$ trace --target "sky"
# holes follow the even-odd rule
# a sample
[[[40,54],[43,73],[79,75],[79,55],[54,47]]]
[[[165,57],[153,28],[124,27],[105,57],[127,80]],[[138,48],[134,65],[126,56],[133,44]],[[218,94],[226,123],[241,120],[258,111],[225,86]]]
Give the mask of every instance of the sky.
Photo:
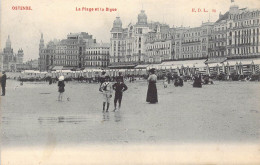
[[[220,12],[223,14],[228,11],[231,4],[231,0],[1,0],[1,30],[0,32],[1,36],[0,40],[1,50],[5,47],[6,40],[9,34],[15,54],[21,47],[24,51],[24,61],[32,59],[37,59],[39,56],[39,44],[41,33],[43,33],[45,44],[51,40],[56,39],[65,39],[70,32],[74,33],[79,32],[87,32],[93,36],[99,42],[109,42],[110,38],[110,31],[113,25],[113,22],[118,15],[121,19],[124,27],[126,27],[130,22],[135,23],[137,22],[137,16],[143,8],[148,18],[148,22],[155,21],[168,24],[171,27],[188,26],[193,27],[200,26],[202,22],[206,22],[209,20],[213,22],[217,20]],[[241,8],[247,7],[252,9],[260,6],[260,2],[257,0],[235,0],[235,3]],[[113,12],[99,11],[95,11],[91,12],[87,11],[76,11],[76,8],[83,8],[81,7],[92,8],[115,8],[118,10]],[[32,10],[11,10],[15,6],[31,6]],[[192,12],[192,10],[198,11],[198,9],[205,10],[209,12]]]

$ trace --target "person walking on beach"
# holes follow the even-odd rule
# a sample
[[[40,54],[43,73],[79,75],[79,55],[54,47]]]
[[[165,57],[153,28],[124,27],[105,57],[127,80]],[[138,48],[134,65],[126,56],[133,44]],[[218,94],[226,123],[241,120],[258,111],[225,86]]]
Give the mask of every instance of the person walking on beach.
[[[4,70],[2,73],[3,74],[1,78],[1,83],[2,91],[2,95],[0,96],[5,96],[5,92],[6,82],[6,75]]]
[[[147,93],[146,102],[152,103],[156,103],[158,102],[157,89],[156,85],[157,77],[155,74],[155,70],[154,68],[150,70],[150,74],[147,81],[148,81],[148,89]]]
[[[117,104],[117,100],[119,103],[118,111],[120,109],[121,105],[122,98],[123,94],[123,92],[127,90],[128,88],[124,83],[122,78],[119,77],[115,80],[118,81],[114,84],[113,84],[112,88],[115,90],[114,105],[114,111],[116,110]]]
[[[164,88],[167,88],[168,84],[168,80],[166,76],[165,75],[163,82]]]
[[[58,101],[62,101],[63,97],[63,94],[65,90],[64,76],[60,76],[59,78],[58,85],[58,93],[59,91]]]
[[[112,96],[112,86],[110,82],[109,83],[109,78],[108,75],[105,79],[105,83],[104,81],[100,87],[99,91],[103,93],[103,113],[105,110],[105,106],[107,103],[107,107],[106,111],[107,113],[109,108],[110,102],[110,100]]]
[[[121,80],[119,81],[124,83],[124,77],[122,76],[122,72],[119,72],[119,77],[118,75],[116,79],[119,79]],[[117,81],[118,80],[116,80],[116,81]]]

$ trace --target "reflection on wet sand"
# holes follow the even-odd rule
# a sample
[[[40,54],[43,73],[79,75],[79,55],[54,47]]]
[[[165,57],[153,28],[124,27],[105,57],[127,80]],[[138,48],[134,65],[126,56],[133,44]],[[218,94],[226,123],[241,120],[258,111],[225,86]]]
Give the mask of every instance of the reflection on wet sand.
[[[103,120],[101,121],[109,121],[109,112],[103,112]]]
[[[38,121],[40,124],[47,123],[51,124],[58,123],[79,123],[84,122],[91,121],[91,119],[86,117],[70,116],[67,117],[61,116],[57,117],[40,117],[39,116]]]
[[[115,122],[120,122],[121,120],[121,112],[120,111],[116,111],[115,110],[114,115]]]

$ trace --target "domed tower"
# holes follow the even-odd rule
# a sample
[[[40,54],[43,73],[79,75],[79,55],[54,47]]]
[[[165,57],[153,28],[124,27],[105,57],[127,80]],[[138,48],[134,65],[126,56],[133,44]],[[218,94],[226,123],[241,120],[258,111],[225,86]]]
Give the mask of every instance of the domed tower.
[[[121,17],[116,17],[116,20],[114,20],[113,25],[113,27],[118,28],[122,28],[122,22],[120,18]]]
[[[111,33],[110,44],[111,42],[110,57],[110,61],[111,63],[116,62],[120,62],[123,58],[122,49],[124,37],[123,33],[122,22],[120,18],[121,17],[116,17],[116,18],[113,23],[113,26],[110,32]]]
[[[137,24],[142,25],[147,25],[147,15],[146,15],[144,10],[141,10],[141,12],[138,16],[138,20]]]
[[[44,48],[44,43],[43,34],[41,32],[41,37],[40,41],[39,48],[40,49]]]
[[[239,6],[235,4],[231,5],[229,10],[230,14],[238,14],[239,12]]]
[[[145,49],[145,45],[146,35],[149,31],[149,29],[147,21],[147,14],[146,16],[144,9],[143,11],[142,9],[140,14],[138,14],[138,21],[135,26],[135,36],[136,40],[134,42],[134,50],[133,61],[140,62],[144,61],[144,56],[146,51]]]
[[[239,7],[234,0],[231,0],[231,5],[229,11],[230,14],[238,14],[239,12]]]

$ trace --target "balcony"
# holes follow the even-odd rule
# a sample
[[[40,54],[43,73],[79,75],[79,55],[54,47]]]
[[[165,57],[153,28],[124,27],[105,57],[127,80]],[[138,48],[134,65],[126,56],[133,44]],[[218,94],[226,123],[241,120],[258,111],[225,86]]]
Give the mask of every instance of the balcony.
[[[200,41],[194,41],[186,42],[182,42],[182,44],[189,44],[196,43],[200,43],[202,41],[198,40]]]
[[[228,39],[226,38],[219,38],[215,39],[215,41],[226,41]]]
[[[214,48],[216,49],[214,50],[218,50],[216,51],[221,50],[226,50],[226,47],[224,46],[218,46]]]

